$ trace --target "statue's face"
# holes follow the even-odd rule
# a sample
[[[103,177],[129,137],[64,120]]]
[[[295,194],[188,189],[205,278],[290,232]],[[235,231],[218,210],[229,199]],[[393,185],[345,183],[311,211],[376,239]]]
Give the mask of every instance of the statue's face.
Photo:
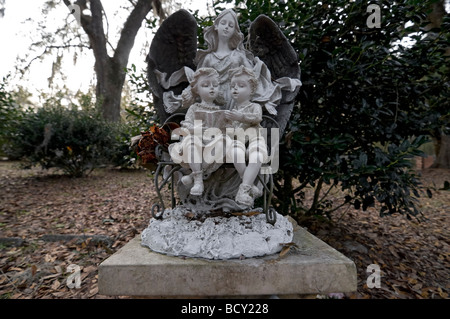
[[[236,101],[238,105],[245,102],[249,101],[252,95],[252,89],[247,75],[241,75],[237,76],[234,76],[231,80],[231,94],[232,98]]]
[[[219,37],[220,38],[230,39],[233,35],[235,32],[236,27],[234,18],[233,17],[230,13],[228,13],[221,18],[217,26],[216,27]]]
[[[217,78],[218,77],[210,76],[204,76],[199,79],[197,86],[197,91],[202,101],[209,103],[211,103],[217,98],[219,91],[219,82]]]

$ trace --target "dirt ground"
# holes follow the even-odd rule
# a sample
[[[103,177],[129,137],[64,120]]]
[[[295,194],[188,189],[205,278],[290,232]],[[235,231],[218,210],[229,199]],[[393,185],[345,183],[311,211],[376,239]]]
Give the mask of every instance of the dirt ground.
[[[98,169],[87,177],[76,179],[60,175],[55,171],[21,170],[16,162],[2,161],[0,168],[0,298],[12,299],[31,298],[111,298],[98,294],[98,265],[143,230],[147,225],[150,218],[150,208],[157,198],[151,175],[146,170],[126,170]],[[450,232],[449,228],[450,191],[442,189],[445,181],[450,181],[450,170],[429,169],[421,171],[423,184],[434,189],[432,198],[421,197],[420,206],[424,215],[421,221],[414,219],[410,221],[403,216],[392,216],[380,218],[376,207],[365,212],[344,208],[335,212],[330,220],[303,220],[300,225],[354,261],[358,272],[358,292],[339,297],[350,298],[396,298],[421,299],[448,298],[450,287]],[[377,264],[381,270],[381,288],[371,288],[367,287],[367,266]],[[67,284],[73,265],[81,267],[81,288],[69,288]],[[99,239],[79,237],[83,235],[105,235]],[[74,238],[61,235],[79,235]]]

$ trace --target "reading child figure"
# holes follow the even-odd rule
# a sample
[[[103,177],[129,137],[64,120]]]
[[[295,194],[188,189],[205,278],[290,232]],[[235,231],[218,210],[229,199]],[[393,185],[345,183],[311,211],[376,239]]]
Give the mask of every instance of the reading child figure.
[[[181,130],[184,137],[180,142],[169,145],[169,152],[173,161],[191,169],[192,173],[181,178],[181,182],[187,186],[193,185],[190,191],[191,195],[198,196],[202,195],[204,190],[203,178],[215,171],[223,164],[225,154],[224,150],[231,142],[230,138],[225,136],[216,125],[219,124],[214,117],[214,112],[221,109],[214,101],[219,97],[219,75],[216,70],[209,68],[200,68],[194,73],[192,81],[190,84],[191,90],[187,91],[183,96],[183,102],[191,104],[185,116],[185,120],[181,122]],[[216,154],[213,156],[207,156],[213,153]],[[226,123],[219,123],[223,126]],[[219,154],[222,150],[222,156]]]
[[[242,180],[235,198],[237,203],[252,207],[255,199],[261,195],[260,187],[255,186],[255,181],[262,164],[267,161],[268,154],[267,147],[265,140],[261,133],[262,126],[260,125],[263,113],[261,105],[257,103],[253,103],[251,100],[255,93],[258,85],[258,81],[252,70],[242,66],[230,71],[231,83],[230,81],[231,95],[235,103],[233,109],[229,111],[225,111],[226,118],[232,122],[233,130],[233,141],[227,152],[227,163],[232,161]]]

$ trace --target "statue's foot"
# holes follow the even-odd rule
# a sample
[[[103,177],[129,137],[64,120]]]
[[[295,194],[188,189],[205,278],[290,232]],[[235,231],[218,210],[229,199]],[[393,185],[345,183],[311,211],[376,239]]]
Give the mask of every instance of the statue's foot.
[[[191,195],[196,196],[201,196],[203,194],[204,188],[203,183],[195,183],[193,187],[191,188],[190,193]]]
[[[190,175],[186,175],[181,178],[181,182],[184,183],[182,184],[188,186],[193,184],[194,181],[192,176]]]
[[[250,196],[250,192],[253,186],[245,184],[240,184],[238,192],[235,198],[235,201],[240,204],[250,207],[253,206],[254,200],[252,196]]]
[[[258,185],[253,185],[251,189],[251,192],[253,196],[253,198],[257,198],[263,195],[263,188],[256,186]],[[262,183],[257,184],[259,185]]]

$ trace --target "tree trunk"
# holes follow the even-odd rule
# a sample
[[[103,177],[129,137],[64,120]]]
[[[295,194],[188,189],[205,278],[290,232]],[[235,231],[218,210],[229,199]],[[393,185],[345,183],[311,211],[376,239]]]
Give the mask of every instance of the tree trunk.
[[[431,168],[450,168],[450,136],[442,134],[439,139],[435,140],[435,147],[437,156],[435,161]]]
[[[97,105],[102,112],[103,118],[109,121],[116,122],[120,121],[121,95],[126,75],[124,68],[126,67],[121,67],[119,63],[115,62],[113,59],[108,57],[101,67],[97,67],[97,62],[96,65],[97,82],[96,89],[96,93]]]
[[[437,133],[433,138],[435,147],[436,159],[434,163],[431,167],[434,168],[450,168],[450,136],[445,135],[441,133]],[[431,30],[435,28],[440,28],[443,20],[446,13],[445,8],[445,0],[439,0],[432,5],[431,11],[427,18],[429,23],[425,28],[425,30]],[[447,47],[445,56],[450,56],[450,47]],[[436,37],[431,31],[428,37]]]
[[[155,4],[156,8],[160,7],[160,0],[138,0],[135,4],[123,27],[119,41],[114,51],[114,55],[110,57],[107,52],[107,41],[103,26],[103,8],[101,0],[77,0],[74,4],[80,6],[81,18],[81,26],[88,36],[95,58],[95,70],[97,78],[96,93],[97,105],[102,111],[103,117],[108,120],[116,122],[120,120],[120,113],[121,95],[126,75],[125,70],[127,66],[129,55],[133,46],[136,35],[143,21]],[[71,6],[71,1],[63,0],[67,6]],[[90,15],[85,14],[86,10],[90,11]],[[164,14],[160,11],[160,17]]]

